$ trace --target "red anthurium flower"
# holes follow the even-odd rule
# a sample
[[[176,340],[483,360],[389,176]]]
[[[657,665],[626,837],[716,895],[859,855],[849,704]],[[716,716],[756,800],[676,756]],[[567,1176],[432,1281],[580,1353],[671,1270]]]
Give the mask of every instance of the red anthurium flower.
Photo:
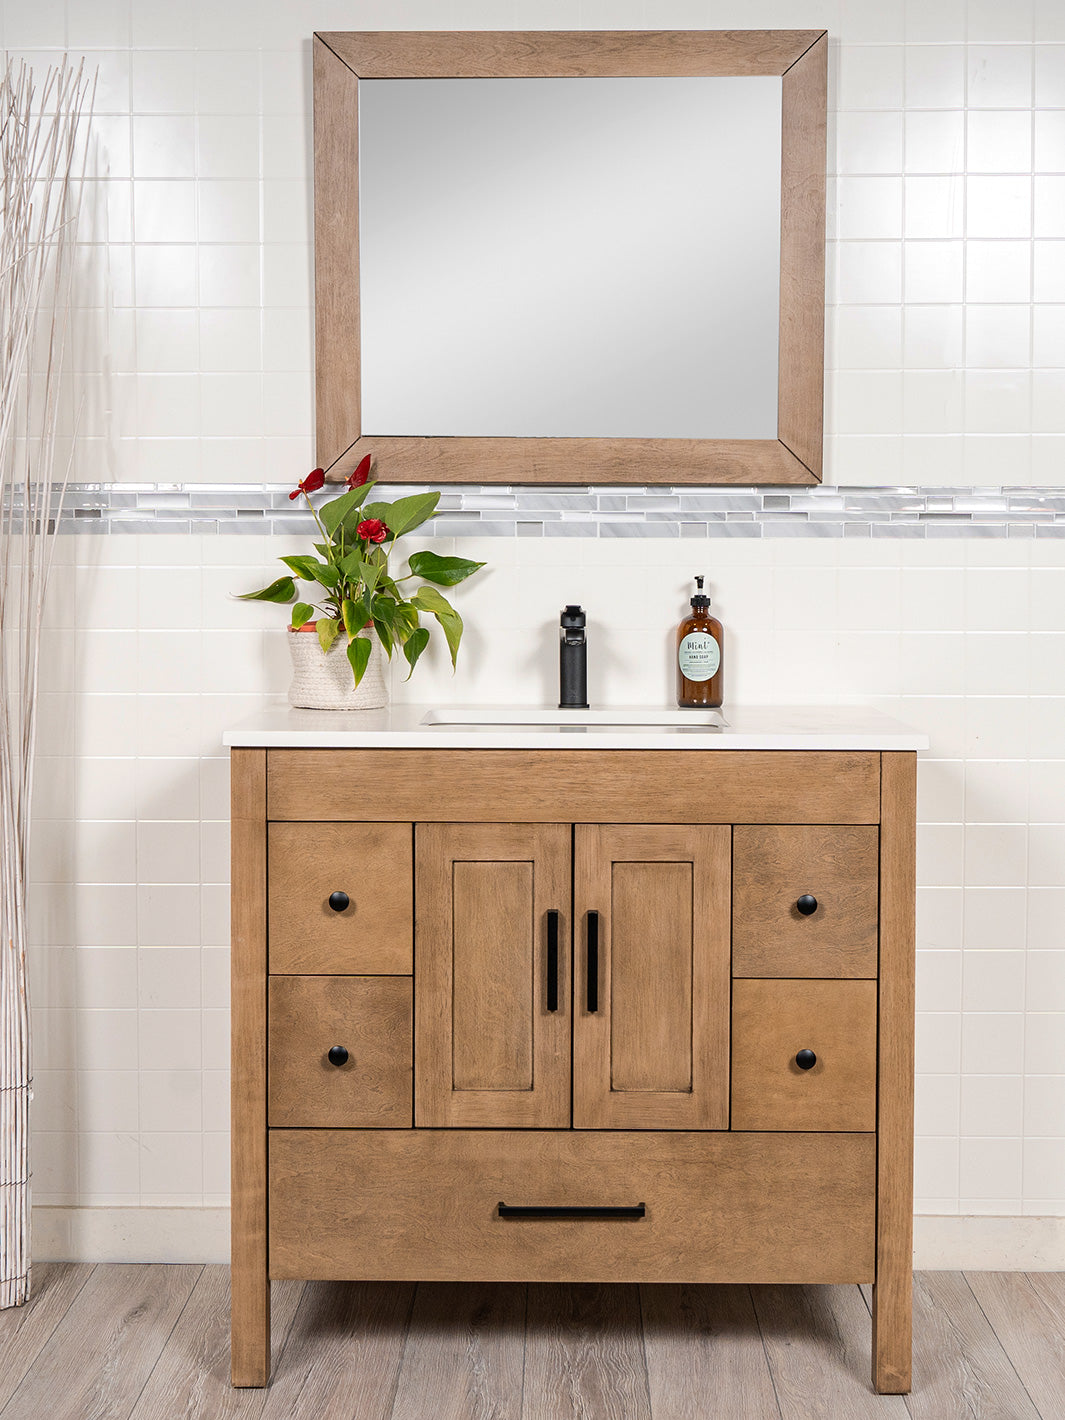
[[[357,535],[362,539],[377,544],[382,543],[388,535],[389,530],[384,522],[379,519],[366,519],[357,526]]]
[[[371,460],[371,455],[367,454],[360,462],[354,471],[346,481],[349,489],[360,487],[366,483],[369,475]]]
[[[297,489],[289,494],[290,500],[295,500],[301,492],[309,494],[323,487],[325,480],[324,469],[316,468],[303,480],[299,482]]]

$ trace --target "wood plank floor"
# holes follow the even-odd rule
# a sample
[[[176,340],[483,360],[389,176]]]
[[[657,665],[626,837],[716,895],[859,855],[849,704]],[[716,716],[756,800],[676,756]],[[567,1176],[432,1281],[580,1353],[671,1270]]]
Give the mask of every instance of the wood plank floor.
[[[273,1296],[274,1379],[269,1389],[233,1391],[228,1382],[228,1268],[213,1266],[47,1264],[36,1269],[33,1299],[25,1308],[0,1312],[0,1420],[457,1420],[855,1420],[875,1416],[942,1420],[1065,1420],[1065,1273],[921,1273],[915,1277],[914,1392],[908,1397],[877,1397],[869,1385],[869,1289],[852,1287],[274,1283]]]

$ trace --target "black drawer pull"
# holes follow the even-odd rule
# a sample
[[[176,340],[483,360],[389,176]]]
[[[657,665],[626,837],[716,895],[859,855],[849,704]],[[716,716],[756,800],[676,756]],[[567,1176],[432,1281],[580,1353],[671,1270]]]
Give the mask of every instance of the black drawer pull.
[[[596,1013],[598,1009],[599,987],[599,912],[589,910],[587,928],[587,981],[586,1008],[588,1013]]]
[[[340,1045],[335,1045],[329,1049],[327,1058],[331,1064],[337,1067],[341,1067],[348,1061],[349,1055],[348,1050],[344,1047]]]
[[[498,1216],[502,1218],[624,1218],[639,1219],[645,1217],[646,1205],[642,1202],[634,1206],[580,1205],[508,1205],[501,1201],[498,1205]]]
[[[344,911],[348,908],[350,900],[348,894],[340,890],[331,893],[328,899],[328,906],[335,912],[339,913]]]
[[[816,1055],[812,1050],[806,1049],[802,1049],[797,1054],[795,1058],[796,1065],[802,1070],[809,1070],[817,1063],[817,1059]]]
[[[817,898],[810,894],[803,894],[797,900],[795,906],[799,913],[805,916],[809,916],[816,912],[818,905]]]
[[[550,1012],[558,1011],[558,983],[559,911],[550,909],[547,913],[546,1009]]]

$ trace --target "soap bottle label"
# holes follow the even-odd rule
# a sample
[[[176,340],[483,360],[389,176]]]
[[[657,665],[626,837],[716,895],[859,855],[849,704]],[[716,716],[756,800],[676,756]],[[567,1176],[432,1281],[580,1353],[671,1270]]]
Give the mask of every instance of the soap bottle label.
[[[715,637],[707,632],[696,631],[683,636],[678,649],[678,664],[683,677],[694,682],[703,682],[712,679],[720,665],[721,657],[720,648]]]

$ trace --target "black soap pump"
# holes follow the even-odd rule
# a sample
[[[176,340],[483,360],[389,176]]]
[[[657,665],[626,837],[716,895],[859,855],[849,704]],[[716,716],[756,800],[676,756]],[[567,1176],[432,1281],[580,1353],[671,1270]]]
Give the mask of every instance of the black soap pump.
[[[723,630],[720,621],[709,614],[710,598],[703,590],[704,577],[698,574],[695,578],[696,590],[690,601],[692,612],[680,624],[677,631],[677,703],[680,708],[717,708],[723,704]]]
[[[580,606],[570,604],[563,609],[560,616],[559,671],[559,683],[560,689],[559,708],[587,709],[587,669],[586,614]]]

